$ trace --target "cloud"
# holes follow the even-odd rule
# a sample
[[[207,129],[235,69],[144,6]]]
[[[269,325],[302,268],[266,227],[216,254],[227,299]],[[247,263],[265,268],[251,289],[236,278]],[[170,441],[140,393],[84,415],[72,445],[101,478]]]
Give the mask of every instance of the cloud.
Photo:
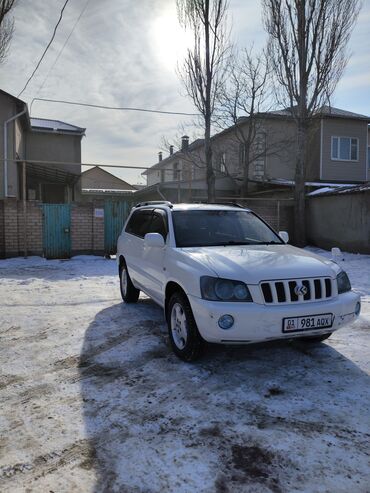
[[[29,103],[35,96],[117,106],[129,106],[178,111],[195,112],[192,104],[184,95],[184,91],[175,72],[176,62],[175,56],[181,46],[179,40],[184,38],[178,27],[173,0],[90,0],[86,9],[58,62],[50,74],[42,90],[39,89],[85,4],[87,0],[71,0],[65,10],[65,14],[53,44],[36,75],[22,97]],[[192,123],[192,118],[128,112],[109,111],[49,103],[35,102],[32,115],[63,120],[88,128],[82,144],[83,162],[101,162],[149,166],[155,163],[163,135],[170,139],[177,135],[180,124]],[[8,60],[0,69],[0,87],[15,95],[20,91],[36,64],[50,38],[64,0],[49,2],[43,0],[19,1],[14,11],[16,28]],[[338,91],[338,99],[342,106],[351,109],[351,100],[356,107],[362,94],[363,112],[370,113],[369,91],[366,82],[369,71],[369,38],[367,34],[370,11],[370,1],[366,0],[351,41],[350,50],[354,53]],[[241,0],[230,0],[230,15],[233,27],[233,39],[240,47],[254,45],[258,49],[264,44],[266,36],[262,28],[260,3]],[[140,173],[136,170],[110,171],[134,183]],[[346,88],[356,84],[356,99]]]

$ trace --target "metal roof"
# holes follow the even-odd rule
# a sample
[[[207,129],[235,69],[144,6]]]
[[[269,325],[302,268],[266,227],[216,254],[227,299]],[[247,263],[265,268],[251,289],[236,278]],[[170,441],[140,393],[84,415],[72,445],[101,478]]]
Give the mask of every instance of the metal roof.
[[[57,120],[46,119],[42,118],[30,118],[31,128],[33,129],[51,132],[58,132],[75,133],[80,135],[84,134],[86,129],[70,124]]]

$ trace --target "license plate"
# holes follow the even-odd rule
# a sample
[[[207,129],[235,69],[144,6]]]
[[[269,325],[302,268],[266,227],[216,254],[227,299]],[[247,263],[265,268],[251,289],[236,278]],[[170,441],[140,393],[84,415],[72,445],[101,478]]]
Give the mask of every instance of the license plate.
[[[283,318],[283,332],[286,333],[302,331],[311,330],[317,329],[328,328],[332,327],[333,320],[333,316],[331,313],[317,315],[300,317]]]

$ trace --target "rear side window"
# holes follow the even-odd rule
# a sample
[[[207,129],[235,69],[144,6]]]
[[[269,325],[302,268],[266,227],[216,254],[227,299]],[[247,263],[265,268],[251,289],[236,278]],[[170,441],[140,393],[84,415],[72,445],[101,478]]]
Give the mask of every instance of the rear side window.
[[[125,232],[144,238],[146,233],[150,232],[149,227],[152,219],[152,215],[153,209],[146,209],[144,210],[139,210],[134,212],[131,217],[126,227]]]
[[[132,234],[141,238],[144,238],[145,234],[151,232],[155,232],[159,233],[166,239],[168,230],[167,221],[167,217],[165,211],[157,209],[158,210],[148,209],[143,210],[139,210],[134,212],[131,217],[126,227],[125,232]]]
[[[167,217],[165,212],[157,209],[153,213],[152,221],[150,225],[150,232],[154,232],[158,233],[162,235],[165,240],[166,238],[168,229],[167,226]]]

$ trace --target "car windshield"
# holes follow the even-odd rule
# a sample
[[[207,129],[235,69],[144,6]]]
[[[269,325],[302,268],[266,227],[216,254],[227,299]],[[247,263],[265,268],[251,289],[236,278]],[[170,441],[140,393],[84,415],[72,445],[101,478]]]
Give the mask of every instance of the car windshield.
[[[183,211],[174,211],[172,215],[176,242],[177,247],[192,247],[215,246],[240,245],[277,244],[283,244],[282,240],[262,221],[255,215],[251,212],[244,210],[185,210]]]

